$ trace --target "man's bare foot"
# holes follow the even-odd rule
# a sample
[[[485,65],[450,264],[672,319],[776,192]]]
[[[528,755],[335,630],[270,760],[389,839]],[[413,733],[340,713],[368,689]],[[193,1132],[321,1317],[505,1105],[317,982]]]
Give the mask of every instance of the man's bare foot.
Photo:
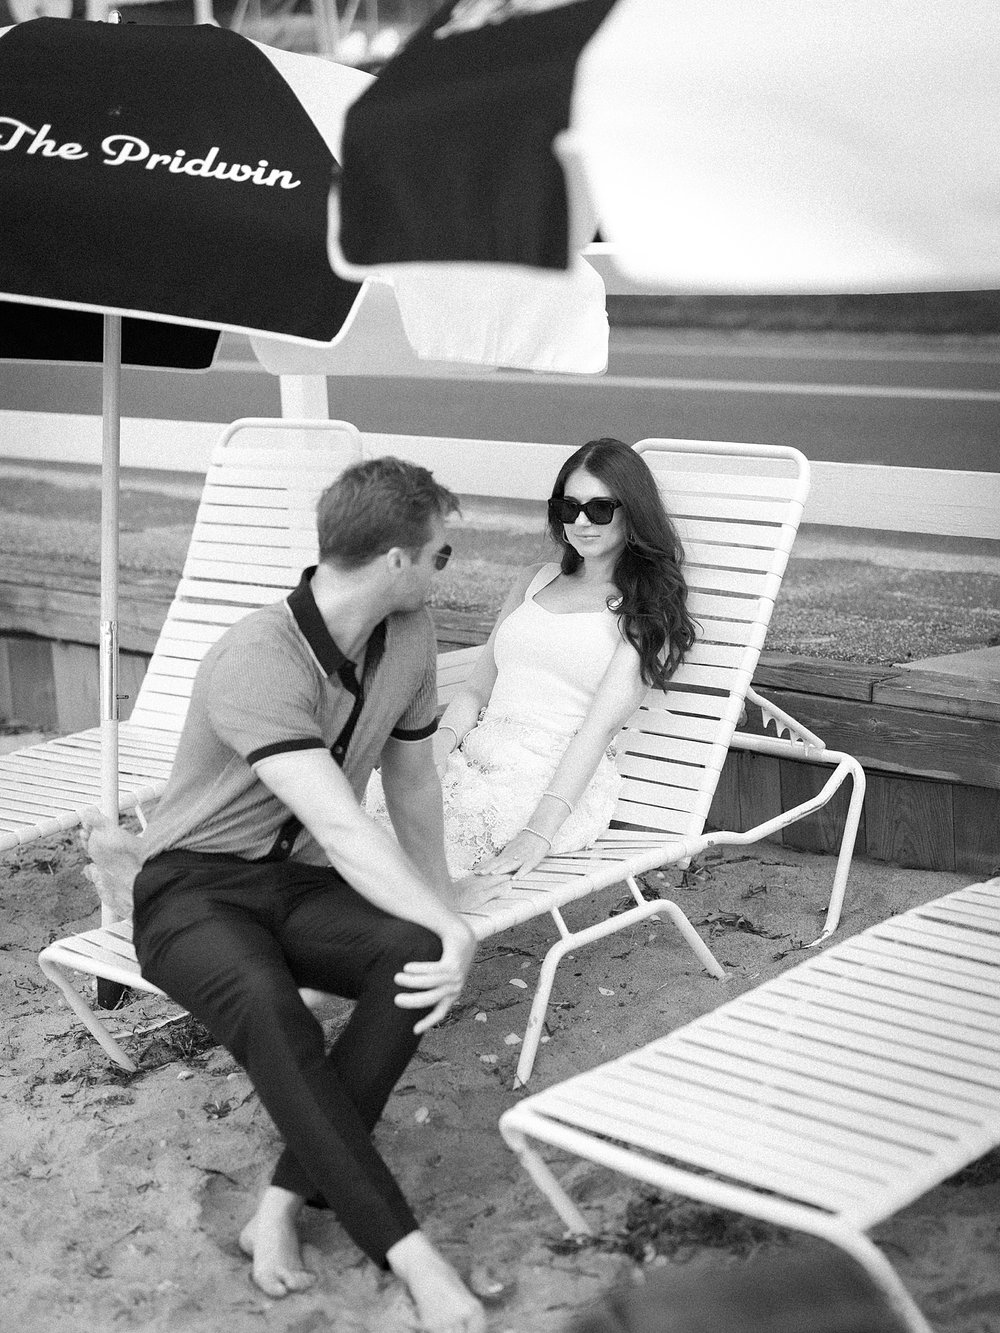
[[[406,1286],[415,1305],[421,1328],[427,1333],[486,1333],[486,1318],[483,1306],[466,1286],[456,1271],[432,1245],[424,1234],[418,1230],[410,1233],[390,1248],[386,1256],[390,1267]]]
[[[143,862],[143,848],[140,839],[95,808],[90,808],[83,813],[80,842],[92,863],[84,868],[84,874],[95,885],[102,901],[112,912],[116,921],[132,915],[132,891],[134,880]]]
[[[301,1197],[279,1187],[269,1186],[264,1191],[254,1216],[241,1232],[239,1238],[240,1249],[253,1259],[252,1271],[253,1281],[268,1295],[276,1298],[307,1289],[315,1282],[315,1274],[304,1266],[296,1223],[303,1204]]]

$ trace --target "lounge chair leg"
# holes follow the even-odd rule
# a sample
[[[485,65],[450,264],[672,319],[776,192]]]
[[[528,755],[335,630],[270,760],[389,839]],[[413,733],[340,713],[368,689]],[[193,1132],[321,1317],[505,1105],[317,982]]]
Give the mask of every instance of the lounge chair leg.
[[[723,968],[681,909],[672,900],[658,899],[649,904],[656,909],[645,914],[658,915],[662,912],[669,916],[688,945],[706,970],[719,980],[726,980],[726,974]]]
[[[541,1039],[556,968],[564,955],[570,950],[581,947],[645,919],[663,914],[669,916],[703,967],[717,979],[725,980],[726,973],[680,908],[668,899],[644,900],[634,876],[628,876],[625,881],[638,903],[635,907],[574,933],[566,933],[550,947],[542,962],[538,983],[526,1027],[515,1079],[515,1088],[527,1084]]]
[[[69,1005],[114,1063],[131,1072],[135,1072],[137,1067],[124,1051],[95,1013],[74,989],[62,968],[48,959],[41,957],[38,961],[42,971],[61,990]]]
[[[522,1132],[501,1123],[500,1127],[502,1135],[538,1188],[547,1198],[570,1232],[576,1235],[591,1235],[593,1230],[535,1149],[531,1147]]]
[[[581,942],[576,938],[570,936],[557,941],[550,947],[543,960],[525,1031],[514,1083],[515,1088],[525,1085],[530,1077],[534,1062],[544,1029],[544,1024],[557,966],[566,952]]]
[[[833,886],[822,933],[808,947],[818,946],[837,930],[839,923],[863,807],[866,785],[865,773],[860,764],[851,756],[839,755],[840,765],[846,768],[852,781],[852,790],[836,865]]]
[[[911,1333],[935,1333],[890,1263],[867,1235],[834,1222],[826,1227],[809,1228],[847,1253],[860,1264],[886,1298],[893,1310]]]

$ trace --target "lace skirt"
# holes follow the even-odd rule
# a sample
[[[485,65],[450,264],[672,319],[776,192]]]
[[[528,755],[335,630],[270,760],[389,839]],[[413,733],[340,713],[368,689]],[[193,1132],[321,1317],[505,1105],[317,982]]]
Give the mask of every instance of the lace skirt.
[[[498,853],[529,820],[552,778],[571,736],[552,734],[509,719],[487,717],[468,733],[459,749],[451,754],[442,782],[447,860],[450,872],[457,880],[481,861]],[[610,752],[602,756],[597,769],[571,815],[566,818],[553,840],[553,853],[577,851],[591,844],[610,824],[622,781]],[[379,773],[372,774],[365,801],[369,815],[388,821]]]

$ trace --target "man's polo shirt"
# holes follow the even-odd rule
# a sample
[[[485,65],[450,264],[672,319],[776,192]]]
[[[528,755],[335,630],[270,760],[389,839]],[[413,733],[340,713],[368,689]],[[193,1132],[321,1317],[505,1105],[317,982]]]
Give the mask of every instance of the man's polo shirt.
[[[170,778],[143,838],[146,860],[166,850],[183,849],[255,859],[269,855],[290,812],[256,776],[251,765],[267,756],[323,747],[329,750],[360,800],[387,738],[417,742],[436,731],[436,641],[427,609],[391,614],[377,626],[367,644],[362,679],[329,634],[310,589],[311,568],[286,600],[261,608],[230,627],[206,655],[198,670]],[[295,843],[294,860],[325,864],[326,856],[305,829]]]

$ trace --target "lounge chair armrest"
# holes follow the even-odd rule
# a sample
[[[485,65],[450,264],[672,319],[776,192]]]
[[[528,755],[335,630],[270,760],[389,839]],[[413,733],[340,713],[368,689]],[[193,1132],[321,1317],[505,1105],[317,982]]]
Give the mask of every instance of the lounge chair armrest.
[[[807,751],[824,751],[827,747],[820,737],[798,722],[782,709],[759,694],[752,687],[747,689],[746,702],[760,708],[765,735],[772,725],[777,738],[786,737],[791,741],[803,744]]]

